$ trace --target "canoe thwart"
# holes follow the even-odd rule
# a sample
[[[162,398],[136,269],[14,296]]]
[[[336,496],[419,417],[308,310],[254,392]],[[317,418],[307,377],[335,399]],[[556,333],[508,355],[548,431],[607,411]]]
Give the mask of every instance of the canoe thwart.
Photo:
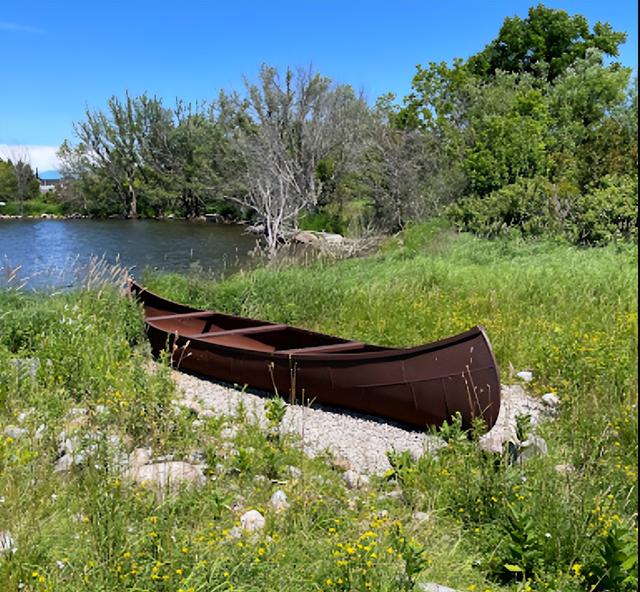
[[[164,315],[146,317],[146,321],[156,321],[174,319],[183,319],[203,317],[216,315],[217,313],[213,311],[208,311],[204,310],[206,311],[201,311],[185,313],[168,314]]]
[[[194,339],[217,337],[221,337],[231,335],[240,335],[262,333],[285,329],[289,326],[285,324],[273,324],[269,325],[264,325],[226,330],[184,335],[185,338]]]
[[[344,343],[340,343],[327,345],[306,347],[283,350],[278,350],[278,353],[293,354],[318,353],[324,353],[341,351],[363,349],[366,344],[359,342],[348,342]]]

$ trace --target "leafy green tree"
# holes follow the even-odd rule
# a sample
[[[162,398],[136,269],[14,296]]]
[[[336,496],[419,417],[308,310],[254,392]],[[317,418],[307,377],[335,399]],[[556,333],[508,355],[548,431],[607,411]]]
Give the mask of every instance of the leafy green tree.
[[[10,162],[0,159],[0,201],[11,201],[15,199],[17,194],[17,184],[12,165]]]
[[[468,60],[469,67],[472,72],[484,78],[495,76],[498,71],[518,73],[527,72],[551,82],[559,76],[578,59],[584,59],[589,51],[593,49],[598,50],[602,56],[618,56],[619,47],[626,39],[625,33],[615,31],[608,23],[597,22],[592,30],[585,16],[579,15],[570,16],[566,11],[546,7],[540,4],[529,9],[528,15],[524,20],[519,17],[506,18],[497,37],[480,52]]]

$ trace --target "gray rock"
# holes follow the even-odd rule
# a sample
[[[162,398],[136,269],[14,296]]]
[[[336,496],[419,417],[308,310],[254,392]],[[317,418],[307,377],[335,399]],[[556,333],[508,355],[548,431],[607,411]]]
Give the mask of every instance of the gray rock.
[[[9,531],[0,531],[0,556],[7,553],[13,553],[17,550],[15,544],[14,540],[11,535]]]
[[[369,484],[369,478],[364,475],[359,474],[352,470],[348,470],[343,474],[343,479],[348,489],[357,489],[365,487]]]
[[[43,437],[45,433],[47,428],[46,424],[40,424],[36,429],[34,435],[37,440],[39,440]]]
[[[59,458],[56,462],[53,469],[56,473],[69,471],[74,464],[74,457],[70,454],[65,454]]]
[[[138,484],[147,484],[158,488],[162,490],[183,484],[191,486],[200,486],[205,484],[206,478],[200,468],[194,465],[180,461],[171,461],[167,462],[159,462],[135,467],[131,467],[126,471],[125,476]]]
[[[266,525],[266,521],[263,515],[259,511],[255,510],[249,510],[240,517],[241,527],[245,532],[255,532],[263,529]]]
[[[36,358],[15,358],[17,359],[12,359],[8,362],[17,370],[20,379],[24,379],[28,378],[32,379],[36,378],[37,371],[40,366],[40,361]]]
[[[413,513],[412,517],[415,522],[424,522],[429,520],[430,518],[430,514],[426,512],[418,511]]]
[[[20,439],[28,434],[28,430],[26,429],[11,425],[7,425],[4,430],[4,435],[13,439],[16,440]]]
[[[530,371],[521,371],[516,374],[516,376],[525,382],[531,382],[533,379],[533,373]]]
[[[275,511],[279,512],[287,510],[289,506],[288,500],[286,494],[282,490],[278,490],[270,497],[270,504]]]
[[[291,465],[287,467],[287,472],[292,479],[297,479],[301,478],[302,474],[302,470],[297,467]]]
[[[542,400],[549,408],[554,409],[559,405],[560,401],[557,395],[554,393],[549,392],[542,396]]]
[[[548,451],[548,447],[546,441],[541,437],[532,433],[527,439],[520,444],[519,460],[523,462],[535,457],[547,455]]]

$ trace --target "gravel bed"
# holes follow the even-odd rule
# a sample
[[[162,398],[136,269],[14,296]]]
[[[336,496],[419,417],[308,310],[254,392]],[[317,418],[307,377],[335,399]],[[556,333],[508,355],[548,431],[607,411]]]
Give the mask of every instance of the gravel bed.
[[[380,474],[391,467],[385,452],[390,451],[400,452],[408,451],[414,459],[428,452],[434,452],[444,444],[441,439],[429,434],[375,418],[343,410],[337,410],[318,406],[288,405],[283,424],[283,431],[298,433],[301,437],[305,453],[312,457],[328,449],[349,468],[361,474]],[[219,415],[233,416],[242,403],[248,414],[262,424],[266,425],[264,406],[268,400],[267,396],[242,390],[174,370],[173,377],[183,396],[179,403],[199,413],[207,409]],[[544,408],[537,399],[530,397],[518,384],[511,387],[503,387],[503,403],[495,430],[503,430],[515,424],[515,415],[528,412],[536,423]]]

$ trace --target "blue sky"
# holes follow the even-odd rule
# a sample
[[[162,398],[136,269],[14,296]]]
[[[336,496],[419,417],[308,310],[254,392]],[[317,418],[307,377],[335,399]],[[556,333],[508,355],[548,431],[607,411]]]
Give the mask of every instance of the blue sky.
[[[150,92],[171,101],[177,96],[190,100],[213,98],[219,89],[242,89],[243,74],[253,78],[262,62],[280,66],[313,64],[321,73],[365,91],[370,100],[389,90],[401,96],[408,92],[416,64],[470,56],[495,37],[505,16],[524,15],[535,1],[505,0],[463,1],[411,0],[381,1],[287,0],[228,2],[141,0],[82,1],[4,0],[0,3],[0,55],[4,56],[0,92],[0,144],[54,147],[72,136],[72,122],[82,118],[85,107],[102,108],[111,94]],[[585,15],[592,24],[601,19],[628,33],[628,41],[622,49],[621,61],[637,69],[637,3],[629,0],[545,2],[550,6]]]

